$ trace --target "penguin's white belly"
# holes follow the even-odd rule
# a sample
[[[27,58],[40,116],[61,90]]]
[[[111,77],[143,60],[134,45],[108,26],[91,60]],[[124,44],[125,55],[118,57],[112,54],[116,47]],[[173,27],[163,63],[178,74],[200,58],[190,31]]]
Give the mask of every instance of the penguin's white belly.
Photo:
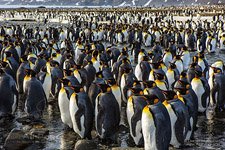
[[[177,139],[176,136],[175,128],[175,124],[177,120],[177,117],[170,104],[166,106],[168,112],[170,117],[171,123],[171,130],[172,132],[170,144],[177,148],[179,148],[180,144]]]
[[[74,75],[76,79],[77,79],[80,84],[82,81],[81,77],[79,73],[78,73]]]
[[[176,61],[176,63],[175,63],[180,74],[183,70],[185,68],[183,67],[183,63],[180,61]]]
[[[198,98],[198,111],[200,112],[204,112],[206,108],[205,109],[202,105],[202,96],[205,92],[205,90],[202,83],[200,82],[193,82],[193,79],[191,83],[193,89],[196,94]]]
[[[97,61],[93,63],[93,65],[96,70],[96,72],[99,72],[100,63]]]
[[[152,114],[149,112],[142,112],[142,122],[141,120],[142,125],[142,129],[144,140],[144,146],[145,150],[157,150],[156,139],[156,128],[153,118]]]
[[[122,100],[121,95],[122,97],[121,92],[119,87],[117,88],[112,90],[112,92],[116,99],[119,105],[120,110],[121,112],[121,106]]]
[[[46,75],[45,82],[44,80],[43,87],[44,91],[47,99],[49,99],[49,97],[51,89],[52,84],[52,80],[50,75]]]
[[[168,81],[169,86],[169,90],[172,90],[172,85],[175,81],[174,76],[174,72],[171,73],[167,72],[166,74]]]
[[[146,47],[151,46],[151,37],[149,35],[145,42],[145,45]]]
[[[149,79],[150,81],[154,81],[155,79],[154,78],[153,71],[151,70],[149,75]]]
[[[127,105],[127,109],[126,110],[128,122],[130,129],[130,133],[133,138],[134,138],[133,133],[132,135],[132,130],[131,125],[132,127],[131,121],[132,117],[134,114],[134,110],[133,105],[132,98],[129,98]]]
[[[188,67],[190,62],[190,54],[184,54],[186,55],[182,56],[183,64],[183,66],[185,70],[189,68]]]
[[[73,124],[73,128],[76,133],[79,134],[80,137],[83,138],[84,138],[85,129],[84,126],[84,115],[80,116],[82,117],[78,119],[80,119],[81,126],[81,130],[78,129],[78,127],[75,116],[78,110],[79,109],[77,104],[76,101],[75,97],[76,96],[72,95],[70,101],[69,107],[71,119]]]
[[[71,129],[73,126],[70,114],[69,107],[69,101],[67,97],[66,93],[62,93],[60,92],[58,97],[58,101],[61,117],[61,119],[64,124],[67,124]]]
[[[173,61],[172,60],[172,55],[165,54],[164,58],[163,56],[163,61],[168,68],[169,66],[169,62]]]
[[[135,76],[136,76],[138,80],[142,81],[142,71],[140,67],[140,63],[139,62],[135,68]]]

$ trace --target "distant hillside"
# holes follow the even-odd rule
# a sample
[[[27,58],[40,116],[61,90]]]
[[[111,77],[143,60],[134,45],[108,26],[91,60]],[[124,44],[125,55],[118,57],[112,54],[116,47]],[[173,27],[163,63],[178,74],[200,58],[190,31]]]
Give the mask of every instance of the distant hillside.
[[[67,6],[112,6],[151,6],[155,5],[156,6],[160,6],[165,5],[163,6],[174,5],[181,5],[208,4],[216,4],[225,3],[225,0],[0,0],[0,5],[48,5]]]

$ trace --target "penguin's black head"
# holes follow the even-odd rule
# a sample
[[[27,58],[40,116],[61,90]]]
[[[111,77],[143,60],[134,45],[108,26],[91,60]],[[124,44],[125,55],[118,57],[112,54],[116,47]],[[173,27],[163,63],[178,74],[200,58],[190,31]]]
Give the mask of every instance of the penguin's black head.
[[[108,84],[104,83],[97,83],[97,85],[100,89],[102,93],[110,92],[111,90],[110,86]]]
[[[65,86],[70,86],[71,84],[70,80],[69,80],[65,78],[61,79],[58,80]]]
[[[51,59],[50,64],[52,67],[56,67],[60,65],[57,61],[52,60]]]
[[[144,95],[145,99],[146,97],[146,103],[147,101],[148,105],[153,105],[158,103],[159,102],[159,98],[154,94],[149,94],[151,95]]]
[[[186,71],[182,71],[180,75],[180,78],[187,78],[187,72]]]
[[[140,49],[140,52],[145,52],[145,49]]]
[[[52,57],[56,57],[57,55],[58,54],[54,53],[53,52]]]
[[[162,91],[164,95],[166,100],[172,100],[177,98],[177,94],[173,91],[171,90],[167,90],[169,91]]]
[[[175,60],[181,60],[181,57],[184,55],[176,55],[175,58]]]
[[[71,86],[71,88],[75,91],[73,92],[78,93],[84,91],[83,87],[81,85],[77,85],[75,86]]]
[[[198,63],[194,62],[190,64],[190,68],[194,68],[198,65],[196,64]]]
[[[176,86],[173,88],[181,88],[190,89],[191,85],[186,81],[182,80],[178,80]]]
[[[186,88],[182,87],[178,88],[179,87],[175,87],[174,90],[176,92],[178,92],[182,95],[186,95],[188,90]]]
[[[214,73],[217,74],[218,73],[222,73],[222,70],[220,68],[216,67],[210,67],[212,68]]]
[[[102,71],[100,71],[96,73],[96,77],[99,78],[104,78]]]
[[[64,72],[64,76],[71,76],[73,73],[73,71],[68,69],[64,69],[63,72]]]
[[[176,69],[177,68],[175,63],[171,62],[169,62],[169,67],[172,69]]]
[[[195,77],[202,77],[203,72],[202,71],[201,69],[197,68],[195,70]]]
[[[143,56],[142,59],[142,61],[149,61],[149,57],[147,56]]]
[[[149,80],[147,81],[142,82],[144,83],[144,84],[147,88],[151,88],[156,86],[156,83],[153,81]]]
[[[126,67],[125,69],[124,67],[124,73],[128,73],[127,74],[131,72],[131,68]]]
[[[10,51],[6,51],[5,53],[6,57],[7,58],[12,56],[12,53]]]
[[[108,79],[107,82],[110,86],[117,84],[116,83],[116,81],[113,77],[112,79]]]
[[[161,69],[161,66],[160,62],[151,62],[153,63],[149,63],[152,65],[153,69]]]
[[[155,72],[154,70],[154,75],[155,79],[160,80],[164,80],[165,78],[164,74],[160,72]]]
[[[78,70],[82,68],[82,65],[80,64],[75,64],[74,68],[75,66],[75,69],[79,69]]]
[[[135,95],[143,95],[143,90],[140,88],[136,88],[138,87],[134,88],[130,88],[130,89],[134,96]]]
[[[34,70],[30,69],[26,69],[25,71],[27,76],[28,75],[32,77],[36,77],[36,72]]]

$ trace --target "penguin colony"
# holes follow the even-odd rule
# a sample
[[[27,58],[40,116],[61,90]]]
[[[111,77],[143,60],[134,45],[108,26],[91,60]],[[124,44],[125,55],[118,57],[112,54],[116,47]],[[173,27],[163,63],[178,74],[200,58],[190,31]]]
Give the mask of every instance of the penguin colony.
[[[41,118],[50,98],[57,100],[62,122],[83,138],[92,139],[91,131],[96,130],[99,138],[103,140],[112,140],[121,125],[128,126],[134,142],[137,146],[143,146],[147,150],[159,149],[166,150],[171,145],[176,148],[180,148],[188,141],[194,137],[194,132],[197,128],[198,115],[204,115],[211,120],[215,114],[224,110],[225,97],[223,93],[225,86],[224,62],[219,60],[210,65],[205,57],[205,53],[213,53],[218,49],[220,53],[225,50],[225,28],[224,21],[219,17],[210,22],[200,20],[176,21],[159,13],[152,18],[150,12],[141,12],[133,14],[124,12],[119,15],[92,12],[87,14],[74,14],[76,21],[69,27],[64,26],[43,28],[25,25],[1,25],[0,30],[0,49],[1,53],[0,72],[0,116],[14,115],[18,101],[22,100],[24,104],[24,110],[28,116],[36,120]],[[121,118],[124,107],[126,119]],[[110,24],[98,22],[106,19]]]

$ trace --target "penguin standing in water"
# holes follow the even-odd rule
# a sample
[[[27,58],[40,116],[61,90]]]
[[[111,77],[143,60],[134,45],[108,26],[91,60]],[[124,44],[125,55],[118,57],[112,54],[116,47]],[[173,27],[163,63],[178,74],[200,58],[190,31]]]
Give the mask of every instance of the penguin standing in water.
[[[16,84],[13,78],[2,70],[1,68],[0,70],[0,92],[1,96],[0,103],[0,118],[4,116],[11,115],[13,115],[16,109],[18,98],[18,93],[16,89]]]
[[[172,132],[170,144],[174,146],[175,148],[179,148],[179,147],[184,145],[185,138],[189,128],[189,115],[188,110],[184,103],[180,100],[179,101],[178,97],[174,91],[163,91],[164,95],[165,95],[166,99],[163,103],[167,110],[170,116],[171,124],[171,130]]]
[[[140,146],[144,144],[144,141],[142,133],[141,125],[141,121],[142,111],[143,109],[147,104],[146,98],[144,97],[142,89],[138,88],[131,88],[133,95],[129,97],[127,104],[127,108],[126,110],[128,122],[130,129],[130,133],[136,145]]]
[[[74,130],[82,139],[85,138],[91,139],[91,133],[93,125],[94,112],[92,104],[87,94],[81,86],[75,86],[71,88],[75,91],[74,92],[70,97],[69,108],[70,116],[73,124],[73,128]]]
[[[36,72],[35,72],[32,70],[25,70],[27,71],[27,75],[24,80],[25,82],[24,91],[26,99],[25,102],[25,111],[28,115],[28,116],[33,118],[35,119],[39,119],[41,118],[46,105],[47,100],[46,97],[44,90],[41,83],[36,77]]]
[[[63,123],[67,125],[71,128],[73,127],[73,125],[70,114],[70,109],[69,111],[70,105],[70,98],[73,92],[73,89],[70,87],[68,86],[71,86],[71,82],[67,79],[63,79],[59,80],[61,81],[61,88],[58,95],[58,103],[61,116],[61,119]]]
[[[142,131],[144,139],[144,146],[145,150],[157,150],[155,149],[162,150],[168,150],[171,139],[171,123],[169,114],[167,110],[164,105],[160,102],[159,102],[158,98],[154,95],[149,95],[147,99],[149,105],[145,106],[142,112],[142,117],[141,121],[142,127]]]
[[[200,70],[195,70],[195,78],[192,79],[191,84],[192,88],[196,94],[198,98],[198,112],[205,112],[206,108],[207,109],[209,101],[209,97],[210,89],[208,82],[205,78],[205,77],[202,76],[202,71]]]
[[[98,84],[101,90],[101,93],[96,97],[95,116],[95,125],[97,132],[101,139],[106,139],[104,140],[112,139],[116,131],[118,130],[120,121],[120,115],[119,106],[111,90],[110,86],[104,83],[102,84]]]

